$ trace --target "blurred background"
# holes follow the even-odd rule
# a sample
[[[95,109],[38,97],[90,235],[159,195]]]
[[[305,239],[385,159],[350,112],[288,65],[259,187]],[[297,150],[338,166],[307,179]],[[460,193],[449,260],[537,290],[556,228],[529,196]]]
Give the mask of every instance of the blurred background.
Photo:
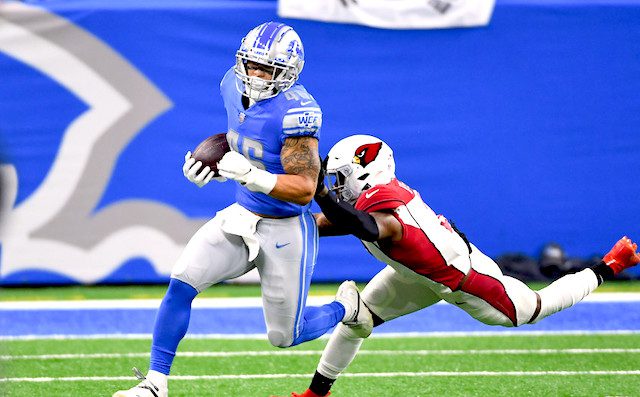
[[[449,29],[417,29],[415,25],[378,27],[337,19],[342,23],[286,17],[306,10],[271,0],[235,1],[44,0],[0,3],[0,286],[23,286],[82,284],[143,284],[167,282],[171,266],[194,231],[234,199],[232,183],[212,183],[199,190],[182,176],[183,155],[207,136],[226,130],[226,115],[219,92],[219,80],[232,65],[241,39],[255,25],[271,20],[282,21],[296,28],[306,48],[306,64],[299,80],[319,102],[324,114],[319,151],[324,156],[335,142],[349,134],[372,134],[384,139],[395,151],[398,177],[417,190],[434,210],[452,219],[481,250],[498,260],[505,270],[531,280],[544,280],[598,260],[623,234],[640,240],[640,202],[637,191],[640,159],[640,0],[501,0],[485,2],[478,22],[455,17]],[[313,282],[365,281],[383,267],[352,237],[323,238]],[[426,2],[440,16],[462,5],[455,0]],[[366,2],[334,1],[330,9],[343,14]],[[307,11],[306,15],[324,20],[324,14]],[[640,278],[638,270],[623,277]]]

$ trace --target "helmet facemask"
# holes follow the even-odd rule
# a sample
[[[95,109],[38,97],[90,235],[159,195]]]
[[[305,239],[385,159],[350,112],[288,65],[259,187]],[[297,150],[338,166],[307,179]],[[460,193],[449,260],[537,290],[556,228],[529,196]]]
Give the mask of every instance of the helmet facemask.
[[[236,65],[234,69],[235,73],[239,80],[236,79],[237,89],[246,96],[257,101],[273,97],[281,91],[288,89],[297,81],[298,76],[297,69],[294,67],[267,60],[249,56],[249,54],[238,51],[236,55]],[[246,65],[250,61],[272,68],[271,78],[265,79],[254,76],[249,76]]]
[[[327,170],[328,184],[329,190],[335,193],[340,200],[353,204],[358,199],[358,187],[354,185],[353,180],[358,180],[351,177],[355,172],[351,164],[345,164],[334,170]]]

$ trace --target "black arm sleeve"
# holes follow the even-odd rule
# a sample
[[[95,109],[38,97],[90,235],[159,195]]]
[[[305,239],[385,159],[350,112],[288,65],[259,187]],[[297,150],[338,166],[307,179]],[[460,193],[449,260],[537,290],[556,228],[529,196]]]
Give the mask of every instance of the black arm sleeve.
[[[351,205],[345,202],[339,201],[331,192],[323,197],[316,196],[315,199],[326,217],[331,223],[348,233],[353,235],[362,240],[373,242],[378,240],[379,236],[379,230],[375,219],[368,213],[356,209]]]

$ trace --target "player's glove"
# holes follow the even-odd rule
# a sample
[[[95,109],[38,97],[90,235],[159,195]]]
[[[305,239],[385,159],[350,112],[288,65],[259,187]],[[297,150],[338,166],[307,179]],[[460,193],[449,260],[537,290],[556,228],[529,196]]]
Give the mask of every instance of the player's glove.
[[[633,243],[627,236],[623,236],[603,258],[603,262],[613,270],[616,275],[628,268],[636,265],[640,263],[640,253],[636,252],[638,247],[636,243]]]
[[[199,161],[192,157],[190,151],[188,151],[185,156],[185,162],[183,166],[183,173],[186,178],[190,181],[195,184],[199,187],[202,187],[212,180],[212,179],[222,183],[227,179],[221,176],[215,178],[215,174],[208,165],[201,169],[203,164]]]
[[[235,180],[252,191],[268,194],[273,190],[277,182],[277,175],[258,168],[250,163],[248,159],[241,154],[235,151],[231,151],[226,153],[218,163],[218,173],[224,177]]]
[[[329,192],[325,184],[326,174],[326,167],[328,159],[328,155],[324,160],[320,157],[321,166],[319,172],[318,178],[317,180],[317,184],[314,196],[324,196]]]

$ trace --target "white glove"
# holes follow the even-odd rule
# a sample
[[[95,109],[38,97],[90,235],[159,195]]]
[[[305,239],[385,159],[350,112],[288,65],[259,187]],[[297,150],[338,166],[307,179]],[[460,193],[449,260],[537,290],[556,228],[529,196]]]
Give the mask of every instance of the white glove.
[[[235,180],[252,191],[268,194],[273,190],[277,182],[277,175],[258,168],[250,163],[248,159],[241,154],[235,151],[231,151],[226,153],[218,163],[218,168],[219,174],[227,178]]]
[[[211,170],[209,166],[206,166],[200,170],[202,166],[202,161],[197,161],[191,156],[191,152],[189,150],[185,156],[185,162],[183,166],[183,173],[186,178],[190,181],[197,185],[198,187],[202,187],[212,180],[212,179],[222,183],[227,179],[221,176],[217,177],[214,177],[215,173]]]

